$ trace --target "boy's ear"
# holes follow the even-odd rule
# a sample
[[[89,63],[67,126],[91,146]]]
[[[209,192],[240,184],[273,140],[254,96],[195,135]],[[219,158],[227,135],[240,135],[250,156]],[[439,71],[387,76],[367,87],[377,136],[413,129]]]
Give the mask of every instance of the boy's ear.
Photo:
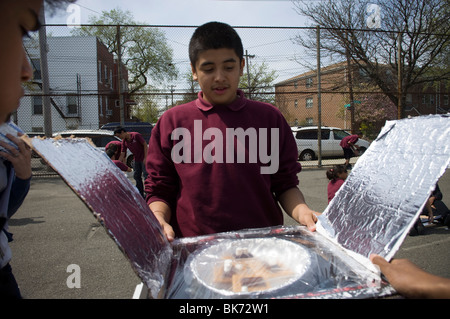
[[[240,66],[240,76],[244,75],[243,74],[244,69],[245,65],[245,60],[244,57],[241,61]]]
[[[191,62],[190,66],[191,65],[192,74],[193,76],[193,80],[196,81],[198,80],[198,78],[195,68],[192,64]]]

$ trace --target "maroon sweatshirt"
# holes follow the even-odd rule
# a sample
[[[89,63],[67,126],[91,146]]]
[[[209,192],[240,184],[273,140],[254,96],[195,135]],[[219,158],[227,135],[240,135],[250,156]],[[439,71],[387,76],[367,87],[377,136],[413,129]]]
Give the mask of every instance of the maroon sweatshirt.
[[[238,97],[232,104],[225,106],[213,106],[203,100],[201,91],[195,101],[169,109],[164,113],[152,131],[146,165],[148,177],[145,182],[148,204],[158,200],[168,204],[172,210],[172,219],[170,223],[173,227],[177,237],[189,237],[227,231],[282,225],[284,217],[276,199],[284,192],[298,185],[297,175],[302,168],[297,160],[297,148],[291,129],[278,109],[271,105],[246,99],[242,91],[238,91]]]

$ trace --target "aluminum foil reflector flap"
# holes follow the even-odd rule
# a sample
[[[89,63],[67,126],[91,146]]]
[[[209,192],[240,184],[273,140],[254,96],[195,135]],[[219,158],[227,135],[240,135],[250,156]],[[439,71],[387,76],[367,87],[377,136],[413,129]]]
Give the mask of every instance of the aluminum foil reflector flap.
[[[389,260],[396,252],[421,212],[430,194],[450,163],[450,117],[446,115],[433,115],[387,122],[377,138],[359,159],[343,185],[320,218],[322,225],[330,237],[347,249],[367,257],[372,253],[378,254]]]

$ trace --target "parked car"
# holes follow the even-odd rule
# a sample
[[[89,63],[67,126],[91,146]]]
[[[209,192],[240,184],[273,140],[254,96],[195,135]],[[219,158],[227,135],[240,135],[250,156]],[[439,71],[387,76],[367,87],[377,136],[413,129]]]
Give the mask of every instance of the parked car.
[[[105,130],[70,130],[66,131],[58,132],[53,134],[53,137],[60,136],[64,138],[70,137],[79,138],[90,138],[97,148],[104,151],[107,144],[112,141],[117,141],[121,142],[121,139],[115,136],[113,131]],[[134,158],[133,154],[127,149],[127,155],[126,162],[129,167],[132,167],[133,162]]]
[[[318,156],[318,126],[312,126],[308,127],[291,127],[297,144],[298,152],[299,161],[307,161],[316,159]],[[342,129],[334,127],[321,127],[321,145],[322,157],[343,157],[343,151],[341,146],[339,145],[341,140],[346,136],[351,134]],[[360,156],[369,147],[370,143],[363,139],[359,139],[356,145],[360,146]]]
[[[115,127],[121,126],[128,132],[137,132],[141,134],[146,142],[149,143],[149,141],[153,127],[154,126],[150,123],[146,122],[125,122],[123,126],[118,122],[113,122],[105,124],[101,128],[101,129],[114,131]]]

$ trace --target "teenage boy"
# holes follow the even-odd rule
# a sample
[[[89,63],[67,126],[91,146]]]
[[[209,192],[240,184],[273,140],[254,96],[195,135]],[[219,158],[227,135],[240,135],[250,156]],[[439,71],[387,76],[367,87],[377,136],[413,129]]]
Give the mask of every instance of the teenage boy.
[[[244,68],[243,49],[240,37],[229,25],[217,22],[211,22],[196,28],[189,45],[189,54],[194,81],[198,81],[202,91],[196,100],[173,108],[165,112],[153,130],[146,165],[149,175],[145,182],[148,205],[160,223],[168,240],[172,241],[176,237],[185,237],[250,228],[275,226],[283,224],[283,216],[278,202],[290,216],[313,231],[317,220],[315,213],[306,204],[298,185],[297,174],[302,170],[297,160],[297,147],[290,128],[280,111],[271,105],[246,99],[242,91],[238,90],[239,80]]]
[[[342,147],[344,154],[345,163],[344,165],[346,169],[351,169],[352,167],[350,163],[350,158],[358,154],[359,146],[355,144],[358,142],[359,138],[362,138],[362,132],[359,131],[355,134],[346,136],[341,140],[340,145]]]
[[[119,160],[125,163],[127,149],[130,149],[134,156],[134,163],[133,168],[134,172],[133,176],[135,180],[137,188],[142,196],[145,197],[143,184],[142,175],[144,176],[144,181],[147,177],[147,173],[144,162],[147,155],[148,148],[147,144],[141,134],[137,132],[127,132],[124,128],[119,126],[114,131],[114,135],[118,137],[122,140],[122,144],[121,153]]]

